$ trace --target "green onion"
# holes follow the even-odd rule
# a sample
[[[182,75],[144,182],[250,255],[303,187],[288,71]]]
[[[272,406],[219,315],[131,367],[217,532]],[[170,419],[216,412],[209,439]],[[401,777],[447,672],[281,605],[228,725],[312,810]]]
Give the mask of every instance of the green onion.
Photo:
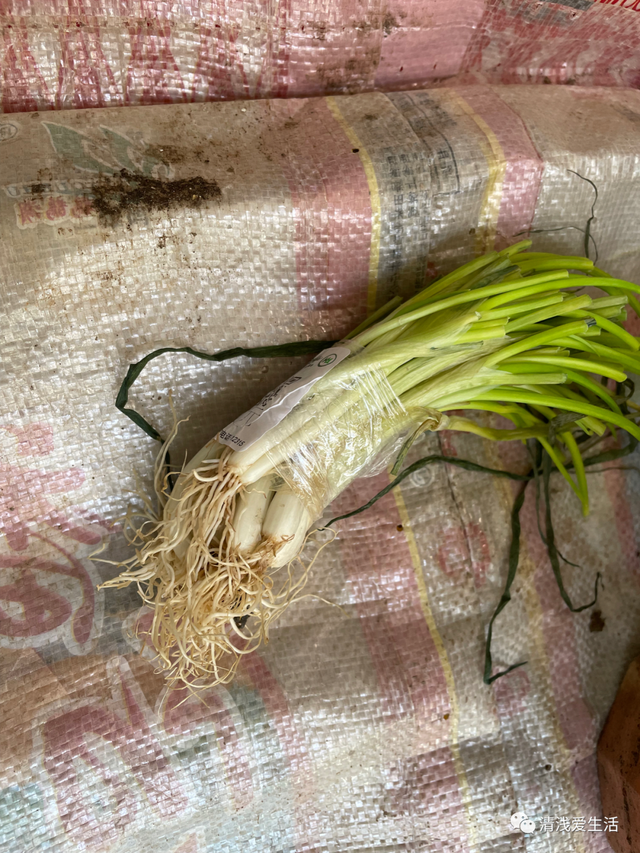
[[[394,470],[401,466],[410,443],[424,430],[453,429],[474,433],[489,440],[537,440],[588,512],[588,491],[579,435],[604,435],[619,428],[640,440],[637,418],[604,384],[609,380],[625,383],[628,371],[640,372],[640,342],[622,327],[626,304],[637,309],[639,286],[607,275],[584,258],[528,252],[530,241],[523,241],[501,252],[492,252],[463,265],[402,303],[396,296],[355,329],[344,343],[352,354],[319,379],[291,411],[246,450],[235,450],[212,439],[181,472],[171,493],[170,478],[158,476],[159,512],[133,533],[137,554],[124,564],[124,572],[106,586],[123,586],[134,581],[154,613],[152,641],[170,678],[209,684],[231,681],[241,656],[267,640],[271,622],[301,594],[310,567],[299,555],[324,507],[360,474],[402,446]],[[514,427],[497,429],[452,412],[476,410],[507,417]],[[588,286],[604,291],[602,298],[574,292]],[[170,439],[158,457],[161,472]]]

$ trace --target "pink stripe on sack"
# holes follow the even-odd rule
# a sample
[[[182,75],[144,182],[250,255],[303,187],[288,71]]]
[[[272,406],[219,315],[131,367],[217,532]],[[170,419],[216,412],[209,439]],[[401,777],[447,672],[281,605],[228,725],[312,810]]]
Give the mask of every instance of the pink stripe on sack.
[[[592,754],[578,760],[572,771],[573,778],[576,789],[579,793],[585,817],[587,818],[587,827],[589,827],[588,821],[590,817],[599,817],[603,811],[603,807],[598,776],[597,758],[594,744],[594,750]],[[588,832],[584,833],[586,844],[586,849],[591,853],[611,853],[612,848],[607,839],[607,835],[604,831]]]
[[[548,557],[546,549],[540,538],[535,515],[535,498],[532,490],[526,501],[521,518],[527,550],[537,568],[534,579],[542,610],[542,624],[551,680],[555,698],[557,714],[568,749],[579,751],[592,745],[596,734],[593,714],[583,698],[574,617],[561,598]],[[584,601],[574,601],[574,606],[580,606]]]
[[[365,523],[359,515],[340,523],[340,545],[352,592],[352,596],[377,674],[383,715],[390,721],[401,719],[408,715],[415,715],[418,720],[433,722],[444,718],[451,710],[446,684],[436,647],[424,618],[412,560],[393,495],[388,494],[367,511]],[[361,505],[388,483],[388,476],[380,473],[377,477],[354,481],[333,503],[333,510],[338,516]]]
[[[532,224],[543,171],[543,161],[532,142],[521,116],[489,87],[464,87],[455,87],[466,102],[491,130],[502,150],[506,162],[497,225],[495,246],[498,250],[527,235],[523,234]]]
[[[326,5],[315,2],[308,4],[296,3],[291,13],[287,35],[291,43],[288,73],[288,94],[310,96],[372,90],[379,62],[383,36],[383,24],[379,4],[360,3],[356,0],[334,0]]]
[[[430,82],[457,74],[461,68],[465,53],[485,10],[486,0],[391,0],[386,6],[386,12],[383,24],[384,35],[379,63],[375,79],[375,88],[407,89],[425,85]]]
[[[627,319],[624,325],[627,331],[636,336],[640,336],[640,317],[631,308],[627,308]]]
[[[303,324],[317,326],[319,317],[308,317],[309,312],[322,312],[322,318],[336,336],[345,334],[362,320],[366,314],[371,244],[371,223],[372,213],[368,182],[360,158],[323,99],[293,102],[274,102],[270,108],[282,116],[283,123],[272,142],[290,189],[294,213],[294,233],[297,285]],[[286,133],[286,148],[283,148],[283,133]]]

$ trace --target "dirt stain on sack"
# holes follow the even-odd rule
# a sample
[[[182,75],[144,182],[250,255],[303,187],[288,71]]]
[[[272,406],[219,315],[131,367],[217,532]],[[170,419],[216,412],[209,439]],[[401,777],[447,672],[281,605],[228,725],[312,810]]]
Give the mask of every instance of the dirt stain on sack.
[[[187,179],[161,180],[121,170],[118,174],[108,177],[103,177],[92,186],[93,208],[100,223],[112,226],[118,223],[124,215],[135,209],[156,210],[166,210],[177,207],[198,208],[206,201],[221,199],[221,190],[216,181],[199,176]]]

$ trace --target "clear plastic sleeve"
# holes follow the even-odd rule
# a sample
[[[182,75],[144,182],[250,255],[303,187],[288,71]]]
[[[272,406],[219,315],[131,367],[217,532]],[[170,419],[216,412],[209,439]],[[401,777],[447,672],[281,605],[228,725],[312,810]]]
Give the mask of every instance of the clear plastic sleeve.
[[[317,518],[328,504],[357,477],[378,472],[393,459],[403,441],[417,429],[427,416],[424,409],[407,410],[395,394],[382,365],[361,359],[357,351],[336,369],[334,376],[329,374],[291,414],[304,422],[303,426],[282,440],[266,454],[273,467],[289,489],[300,497],[312,519]],[[306,418],[301,411],[306,407],[315,414]]]

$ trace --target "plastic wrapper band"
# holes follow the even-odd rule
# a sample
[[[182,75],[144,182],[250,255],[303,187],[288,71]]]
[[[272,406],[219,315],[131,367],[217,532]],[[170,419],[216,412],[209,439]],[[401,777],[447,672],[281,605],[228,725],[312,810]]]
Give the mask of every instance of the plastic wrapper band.
[[[378,474],[380,467],[391,461],[399,441],[420,424],[426,413],[406,411],[387,380],[386,372],[374,362],[352,373],[350,368],[358,359],[357,352],[326,377],[298,407],[300,411],[307,405],[312,412],[300,430],[289,435],[266,453],[277,472],[294,492],[300,496],[313,520],[318,518],[326,506],[358,476]],[[304,416],[294,409],[290,416]]]

